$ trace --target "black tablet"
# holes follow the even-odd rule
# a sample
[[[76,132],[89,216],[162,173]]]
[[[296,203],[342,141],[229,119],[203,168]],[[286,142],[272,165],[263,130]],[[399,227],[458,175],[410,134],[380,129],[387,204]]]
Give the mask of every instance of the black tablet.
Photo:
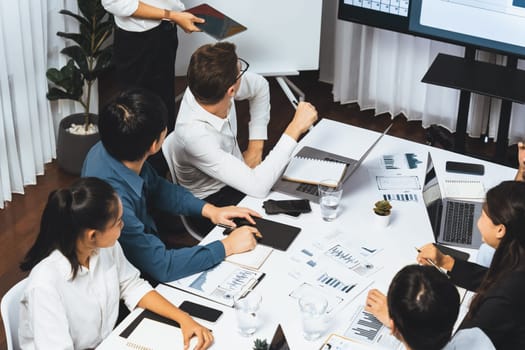
[[[196,23],[196,26],[206,33],[219,41],[246,30],[247,28],[214,8],[207,4],[202,4],[186,10],[196,16],[204,19],[206,23]]]

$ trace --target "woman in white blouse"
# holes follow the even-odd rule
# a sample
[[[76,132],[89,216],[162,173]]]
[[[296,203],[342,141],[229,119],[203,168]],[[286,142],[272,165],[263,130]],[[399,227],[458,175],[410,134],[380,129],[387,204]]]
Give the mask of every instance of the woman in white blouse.
[[[197,349],[206,349],[213,343],[213,337],[209,330],[196,322],[188,315],[162,297],[145,281],[139,277],[139,271],[127,261],[117,240],[122,227],[122,205],[118,196],[109,184],[97,178],[82,178],[67,189],[60,189],[51,193],[41,219],[40,231],[36,241],[21,264],[23,270],[31,270],[21,302],[19,338],[22,349],[78,349],[95,348],[112,331],[118,316],[119,299],[123,298],[128,308],[142,307],[180,323],[184,339],[184,348],[188,348],[189,340],[195,335],[198,339]]]

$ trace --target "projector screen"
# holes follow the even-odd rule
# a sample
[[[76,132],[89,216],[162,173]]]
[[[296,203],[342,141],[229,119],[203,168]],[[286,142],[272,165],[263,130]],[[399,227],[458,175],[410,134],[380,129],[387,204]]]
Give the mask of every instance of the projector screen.
[[[339,0],[339,18],[345,20],[410,34],[421,36],[466,46],[470,46],[500,53],[525,57],[525,0]]]
[[[506,54],[513,54],[519,56],[525,56],[525,0],[420,0],[413,1],[409,20],[409,31],[415,34],[420,34],[447,41],[491,50]]]
[[[344,20],[363,24],[404,33],[408,32],[408,19],[410,0],[339,0],[338,18]]]

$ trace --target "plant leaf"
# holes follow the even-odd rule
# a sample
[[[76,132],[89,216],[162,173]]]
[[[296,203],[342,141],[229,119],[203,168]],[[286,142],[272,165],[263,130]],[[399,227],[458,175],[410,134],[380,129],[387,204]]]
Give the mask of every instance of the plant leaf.
[[[62,14],[69,16],[76,19],[81,25],[89,26],[89,22],[83,17],[68,10],[62,9],[64,10],[60,10],[59,13]]]
[[[86,56],[89,56],[90,50],[90,37],[79,33],[71,33],[57,32],[58,36],[72,40],[76,43],[83,49],[86,54]]]
[[[59,70],[53,68],[49,69],[46,73],[48,80],[52,82],[56,87],[62,88],[63,92],[69,96],[64,98],[80,101],[83,91],[83,84],[84,82],[80,70],[75,66],[74,62],[71,58],[66,65]],[[54,97],[57,93],[51,86],[50,90],[50,94],[53,89],[54,93],[50,95]]]
[[[65,48],[60,52],[72,58],[83,75],[89,74],[89,70],[87,58],[85,52],[78,46],[69,46]]]

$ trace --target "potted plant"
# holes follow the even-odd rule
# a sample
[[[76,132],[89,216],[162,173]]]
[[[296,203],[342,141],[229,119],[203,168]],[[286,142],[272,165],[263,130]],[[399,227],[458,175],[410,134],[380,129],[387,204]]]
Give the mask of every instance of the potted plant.
[[[375,202],[373,210],[376,215],[377,220],[380,224],[380,225],[384,227],[388,226],[390,219],[392,206],[388,200],[382,200]]]
[[[261,339],[257,338],[254,342],[253,346],[253,350],[268,350],[269,345],[268,344],[266,339]]]
[[[46,96],[51,101],[62,99],[68,99],[76,101],[82,105],[84,112],[67,116],[59,123],[57,146],[57,161],[60,167],[66,171],[75,174],[80,174],[81,168],[86,155],[89,150],[99,139],[97,124],[98,117],[90,111],[93,84],[100,75],[111,66],[112,46],[107,44],[107,40],[112,32],[113,28],[113,19],[104,9],[100,0],[77,0],[79,15],[63,9],[59,13],[73,18],[79,22],[79,33],[70,33],[58,32],[57,35],[74,42],[76,44],[64,48],[61,52],[69,57],[68,62],[61,69],[49,68],[46,73],[47,78],[51,84]]]

